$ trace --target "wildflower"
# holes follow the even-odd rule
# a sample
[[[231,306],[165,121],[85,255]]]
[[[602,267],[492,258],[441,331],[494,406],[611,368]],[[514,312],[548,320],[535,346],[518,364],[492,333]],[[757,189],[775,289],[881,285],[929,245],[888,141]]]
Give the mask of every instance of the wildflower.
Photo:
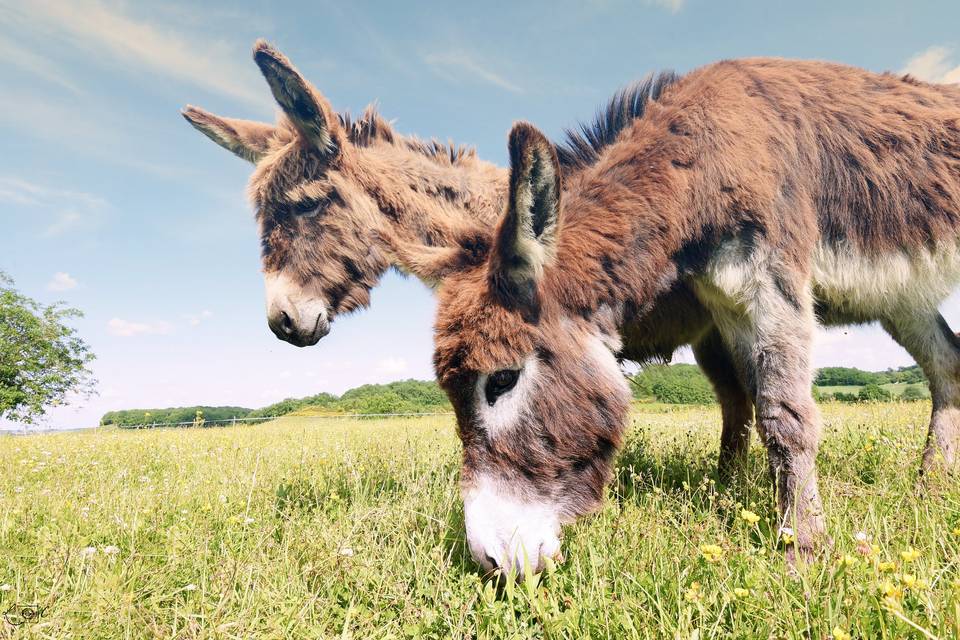
[[[959,526],[952,528],[952,535],[957,536],[955,537],[960,537],[960,526]]]
[[[898,604],[902,596],[902,590],[898,587],[889,579],[880,584],[880,591],[883,596],[885,601],[889,604]]]
[[[702,598],[702,585],[698,582],[693,582],[685,593],[684,598],[687,602],[694,603],[699,602]]]
[[[0,592],[4,592],[11,591],[13,587],[9,584],[3,584],[1,585],[0,586]]]
[[[90,557],[96,554],[97,550],[95,547],[86,547],[80,550],[80,555],[84,557]]]
[[[917,580],[915,575],[911,574],[901,574],[900,579],[901,583],[907,588],[911,588],[915,585]]]
[[[196,590],[197,589],[196,585],[191,583],[183,587],[183,590],[186,591],[191,592]]]
[[[781,527],[779,532],[781,538],[786,545],[792,544],[795,539],[795,534],[792,528],[788,527]]]
[[[865,543],[869,541],[869,536],[863,531],[857,531],[854,537],[857,542],[861,543]]]
[[[760,521],[760,516],[752,511],[745,509],[741,510],[741,518],[749,524],[753,525]]]
[[[905,551],[901,551],[900,555],[904,562],[908,563],[916,561],[920,556],[920,552],[916,550],[912,547],[910,547]]]
[[[857,558],[849,554],[846,554],[840,558],[838,562],[839,566],[844,568],[856,566],[859,562]]]
[[[888,573],[893,572],[896,568],[896,563],[889,561],[882,561],[877,563],[877,569],[882,573]]]
[[[832,631],[832,636],[834,640],[850,640],[851,636],[839,626],[835,626]]]
[[[927,590],[930,586],[927,580],[921,579],[917,579],[914,586],[914,590],[919,591]]]
[[[864,451],[867,452],[869,452],[873,450],[873,448],[874,448],[872,443],[867,443],[864,447]]]
[[[109,545],[102,548],[103,553],[107,555],[117,555],[120,551],[119,547],[113,545]]]
[[[354,549],[347,547],[343,547],[339,549],[339,555],[346,557],[352,557],[354,554]]]
[[[747,597],[750,595],[750,591],[748,589],[739,587],[733,589],[733,595],[737,598],[742,599]]]
[[[703,558],[708,562],[712,563],[717,562],[722,559],[724,552],[720,546],[712,544],[704,545],[700,548]]]
[[[255,520],[254,518],[248,516],[244,518],[244,524],[248,524],[246,525],[252,524],[256,521]]]

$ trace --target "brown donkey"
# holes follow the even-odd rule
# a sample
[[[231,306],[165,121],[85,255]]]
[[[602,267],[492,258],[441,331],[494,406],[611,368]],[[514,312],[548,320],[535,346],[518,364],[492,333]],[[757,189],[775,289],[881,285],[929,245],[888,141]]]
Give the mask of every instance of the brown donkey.
[[[559,548],[559,526],[598,506],[626,420],[629,394],[616,360],[636,337],[636,325],[667,291],[690,290],[709,317],[701,328],[716,327],[755,406],[757,426],[767,450],[784,526],[795,528],[795,551],[813,552],[825,531],[817,483],[818,412],[811,396],[810,344],[817,314],[830,323],[878,321],[916,357],[930,379],[934,408],[923,468],[955,464],[960,410],[960,345],[936,309],[960,278],[960,90],[828,63],[755,59],[717,63],[693,72],[673,84],[587,168],[563,182],[555,147],[531,125],[517,124],[510,136],[511,177],[508,207],[485,263],[450,273],[441,284],[436,334],[435,371],[455,406],[464,453],[462,477],[469,548],[485,568],[520,569],[525,556],[535,569]],[[686,327],[702,322],[696,314],[668,317],[662,324]]]
[[[432,286],[451,271],[481,262],[492,240],[492,231],[506,204],[508,172],[478,159],[474,152],[400,136],[371,108],[358,121],[336,113],[322,95],[277,51],[261,40],[254,45],[254,57],[284,113],[276,125],[220,117],[191,106],[182,112],[187,121],[218,144],[257,166],[248,188],[257,212],[262,240],[269,326],[279,338],[300,346],[313,345],[328,332],[334,317],[368,305],[370,291],[390,266],[415,275]],[[732,372],[733,366],[716,332],[709,331],[710,317],[686,284],[680,282],[661,296],[646,315],[627,328],[622,358],[640,362],[668,358],[680,346],[692,343],[698,362],[712,380],[724,411],[720,467],[725,473],[746,449],[754,410],[747,394]],[[669,73],[654,76],[615,95],[592,126],[568,134],[565,144],[556,149],[567,180],[594,164],[602,151],[677,78]]]

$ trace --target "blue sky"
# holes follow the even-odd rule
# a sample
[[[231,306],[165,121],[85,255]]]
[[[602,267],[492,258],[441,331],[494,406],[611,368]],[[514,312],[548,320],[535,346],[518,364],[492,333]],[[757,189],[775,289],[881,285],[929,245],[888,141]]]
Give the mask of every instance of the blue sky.
[[[49,418],[53,426],[88,426],[111,408],[200,404],[262,405],[284,398],[404,377],[430,377],[432,297],[419,282],[389,275],[374,295],[372,309],[337,321],[332,334],[314,348],[298,349],[275,339],[266,327],[256,231],[244,190],[251,167],[206,140],[182,121],[178,110],[189,102],[224,115],[272,121],[276,107],[249,54],[254,39],[264,36],[283,50],[338,108],[357,112],[374,99],[400,131],[475,145],[486,160],[506,164],[505,137],[514,119],[532,120],[551,135],[591,115],[618,87],[649,72],[669,68],[682,72],[721,58],[762,55],[836,60],[876,70],[908,70],[931,80],[960,82],[960,2],[732,2],[681,0],[559,2],[426,3],[302,2],[275,8],[264,2],[145,3],[84,0],[0,1],[0,123],[4,151],[0,157],[0,265],[26,294],[47,301],[62,299],[87,313],[76,325],[98,356],[95,367],[100,393],[83,406],[56,409]],[[845,364],[874,368],[909,364],[909,357],[876,328],[824,332],[817,338],[816,365]],[[950,324],[960,327],[960,301],[954,297],[943,306]]]

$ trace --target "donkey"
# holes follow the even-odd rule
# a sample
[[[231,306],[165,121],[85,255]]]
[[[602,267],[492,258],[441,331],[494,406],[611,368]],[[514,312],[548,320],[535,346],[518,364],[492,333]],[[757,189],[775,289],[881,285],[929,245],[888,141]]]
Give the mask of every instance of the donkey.
[[[219,145],[257,166],[248,186],[260,229],[267,298],[268,324],[277,337],[300,347],[316,344],[328,332],[335,317],[367,306],[372,289],[390,266],[416,276],[432,287],[450,272],[483,261],[492,240],[492,232],[506,204],[508,171],[480,160],[472,150],[401,136],[371,107],[357,121],[337,112],[282,54],[263,41],[256,42],[253,54],[283,113],[276,125],[217,116],[189,105],[181,113],[190,124]],[[753,413],[751,399],[732,373],[733,365],[717,332],[703,329],[711,320],[688,286],[678,281],[672,290],[664,293],[645,315],[627,328],[622,358],[638,362],[669,359],[678,346],[692,344],[697,361],[714,384],[723,415],[719,468],[725,478],[747,450]],[[663,72],[616,94],[591,126],[568,132],[565,142],[556,148],[563,175],[569,180],[594,164],[602,153],[677,77]],[[688,327],[677,328],[676,317],[689,318]]]
[[[509,137],[511,174],[508,204],[486,259],[476,266],[452,271],[440,283],[434,359],[437,377],[454,405],[463,448],[462,487],[470,552],[484,568],[523,571],[524,558],[535,572],[560,548],[560,526],[598,507],[626,422],[629,394],[616,360],[635,338],[635,323],[646,316],[666,292],[688,289],[708,315],[700,329],[717,333],[734,363],[735,376],[755,407],[757,427],[767,451],[782,524],[795,530],[788,557],[810,557],[825,541],[825,523],[817,484],[818,412],[811,396],[810,344],[817,316],[829,323],[878,321],[919,361],[930,381],[934,407],[922,469],[955,467],[960,421],[960,343],[937,310],[960,276],[960,89],[823,62],[748,59],[716,63],[692,72],[670,85],[588,168],[566,179],[554,146],[531,124],[517,123]],[[687,331],[703,320],[694,314],[663,321]]]

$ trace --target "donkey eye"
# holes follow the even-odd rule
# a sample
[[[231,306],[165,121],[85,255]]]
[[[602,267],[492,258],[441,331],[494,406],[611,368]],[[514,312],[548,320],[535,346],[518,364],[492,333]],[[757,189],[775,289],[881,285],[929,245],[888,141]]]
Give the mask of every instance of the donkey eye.
[[[491,374],[488,379],[485,386],[485,396],[489,405],[493,406],[499,397],[510,390],[515,386],[519,376],[519,370],[509,369],[504,369]]]
[[[321,199],[319,200],[306,200],[298,202],[293,205],[293,211],[297,216],[304,217],[313,217],[320,213],[329,201],[328,199]]]

